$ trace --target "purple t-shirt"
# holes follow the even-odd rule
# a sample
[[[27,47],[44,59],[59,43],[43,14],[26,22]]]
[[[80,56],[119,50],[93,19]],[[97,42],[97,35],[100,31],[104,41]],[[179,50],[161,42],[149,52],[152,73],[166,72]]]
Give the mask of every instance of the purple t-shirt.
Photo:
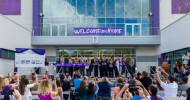
[[[156,96],[152,96],[151,95],[150,100],[156,100]],[[157,96],[159,100],[163,100],[161,96],[157,95]]]
[[[1,95],[7,95],[8,91],[13,87],[11,85],[7,85],[1,93]]]
[[[52,100],[51,93],[50,93],[47,95],[43,96],[42,94],[38,94],[38,96],[39,100]]]

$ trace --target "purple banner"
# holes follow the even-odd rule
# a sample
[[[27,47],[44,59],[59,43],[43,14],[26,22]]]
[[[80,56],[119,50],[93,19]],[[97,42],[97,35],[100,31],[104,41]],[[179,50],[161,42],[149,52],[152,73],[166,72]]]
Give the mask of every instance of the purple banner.
[[[4,15],[20,15],[21,13],[21,0],[0,0],[0,13]]]
[[[123,33],[124,33],[122,28],[74,28],[73,31],[75,36],[84,36],[88,35],[86,36],[91,35],[101,35],[99,36],[104,35],[123,35]]]
[[[88,63],[53,63],[54,66],[59,67],[64,67],[62,66],[67,67],[83,67],[88,66]]]
[[[185,14],[189,12],[190,10],[190,0],[172,0],[172,14]]]

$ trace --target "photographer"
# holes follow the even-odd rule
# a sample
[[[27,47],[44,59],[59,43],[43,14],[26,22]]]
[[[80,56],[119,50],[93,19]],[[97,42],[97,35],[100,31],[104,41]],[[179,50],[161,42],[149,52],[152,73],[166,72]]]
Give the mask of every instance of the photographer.
[[[1,78],[0,85],[0,91],[1,95],[7,95],[9,90],[14,89],[16,89],[19,85],[19,75],[15,73],[11,74],[10,78],[6,78],[8,77]],[[12,80],[13,78],[14,77],[16,83],[10,84],[10,79]]]
[[[118,81],[117,85],[114,89],[114,99],[116,96],[122,88],[124,85],[124,79],[121,77],[119,77],[117,81]]]
[[[36,73],[32,73],[31,76],[32,82],[31,80],[30,84],[35,84],[31,89],[31,91],[37,91],[38,89],[38,85],[39,85],[38,81],[38,77]],[[35,93],[34,92],[34,94],[35,94]]]
[[[98,83],[99,90],[98,91],[97,96],[98,100],[100,99],[109,100],[111,99],[111,90],[112,84],[109,80],[108,78],[104,77],[103,77],[101,82]]]
[[[156,79],[161,86],[164,90],[164,94],[165,96],[176,97],[177,96],[178,86],[174,80],[174,77],[173,76],[169,76],[162,68],[159,68],[159,69],[158,71],[158,69],[157,67],[156,74]],[[158,74],[159,70],[162,71],[161,72],[167,76],[167,80],[165,81],[168,83],[165,83],[161,81],[159,74]]]
[[[146,90],[146,88],[144,92],[143,89],[139,86],[135,86],[127,84],[125,84],[125,85],[117,95],[115,98],[115,100],[120,100],[122,95],[123,95],[123,100],[146,100],[146,96],[150,95],[149,94]]]

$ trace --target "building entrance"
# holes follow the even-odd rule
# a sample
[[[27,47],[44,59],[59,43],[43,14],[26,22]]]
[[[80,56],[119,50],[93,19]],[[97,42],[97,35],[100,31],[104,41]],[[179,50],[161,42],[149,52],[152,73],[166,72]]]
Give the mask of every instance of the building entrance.
[[[57,52],[57,59],[59,59],[63,54],[65,58],[66,56],[66,58],[70,56],[73,57],[85,57],[83,58],[88,57],[93,58],[95,56],[99,58],[103,56],[109,57],[114,56],[115,58],[120,57],[122,58],[125,54],[128,57],[133,57],[135,60],[136,56],[136,50],[132,48],[120,48],[122,49],[118,48],[112,49],[106,48],[108,49],[58,49]]]

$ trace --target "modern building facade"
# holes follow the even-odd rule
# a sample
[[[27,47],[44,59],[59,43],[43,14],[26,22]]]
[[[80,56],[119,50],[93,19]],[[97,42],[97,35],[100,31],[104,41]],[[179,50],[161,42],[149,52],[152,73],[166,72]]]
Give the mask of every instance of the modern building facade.
[[[149,71],[148,66],[157,66],[159,61],[164,58],[165,53],[172,51],[172,50],[163,50],[167,45],[163,46],[161,45],[168,41],[162,41],[166,38],[162,34],[167,28],[168,25],[185,15],[185,13],[173,14],[171,12],[173,8],[172,4],[173,4],[172,0],[99,0],[26,0],[18,0],[20,3],[20,14],[14,15],[5,15],[7,14],[0,15],[0,24],[3,28],[0,34],[4,37],[0,37],[1,41],[0,47],[0,63],[1,61],[0,68],[7,66],[6,63],[9,63],[5,70],[11,70],[14,66],[14,60],[5,58],[1,55],[10,55],[3,52],[6,50],[13,52],[15,48],[42,48],[46,50],[46,55],[51,62],[56,62],[63,53],[67,57],[69,56],[78,57],[82,56],[87,57],[91,57],[95,56],[100,57],[104,55],[108,57],[112,55],[116,57],[123,57],[123,55],[135,58],[137,68],[140,72],[144,70]],[[18,71],[24,74],[33,69],[20,69],[19,67]],[[187,47],[180,47],[173,50],[176,50]],[[8,72],[0,71],[0,73],[6,74]],[[164,33],[170,34],[169,30],[167,32]]]

